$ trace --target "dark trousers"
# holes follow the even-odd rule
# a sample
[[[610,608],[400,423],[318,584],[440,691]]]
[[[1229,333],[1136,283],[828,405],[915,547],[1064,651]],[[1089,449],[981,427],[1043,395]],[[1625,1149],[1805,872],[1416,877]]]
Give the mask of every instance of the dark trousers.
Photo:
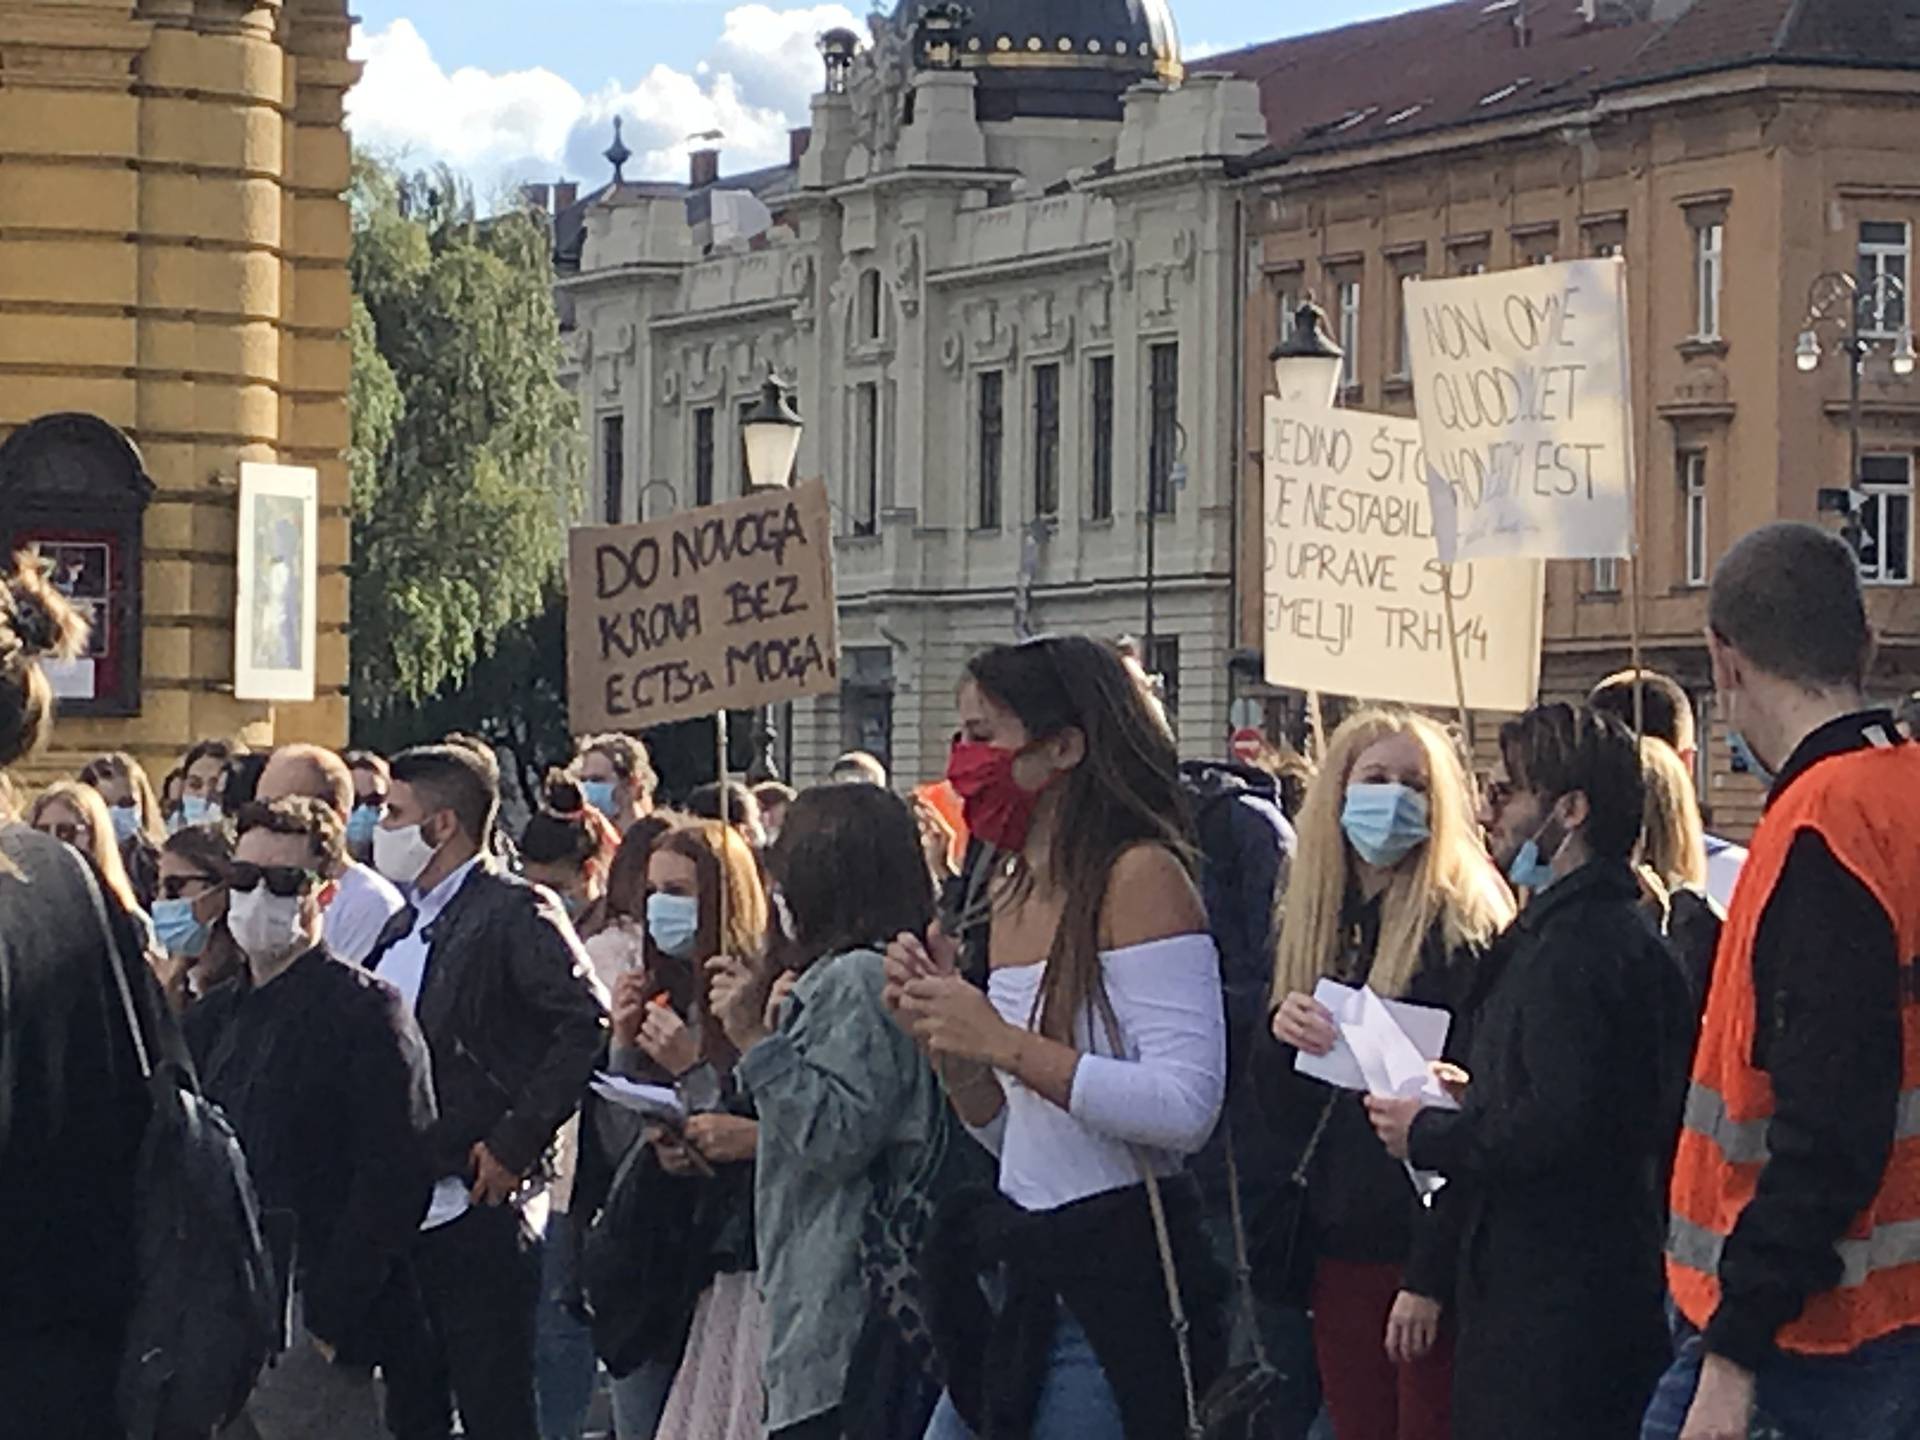
[[[768,1440],[841,1440],[840,1411],[836,1409],[770,1434]]]
[[[534,1378],[534,1335],[539,1276],[537,1255],[516,1211],[510,1207],[475,1207],[457,1220],[419,1235],[412,1257],[424,1313],[413,1335],[394,1345],[384,1368],[388,1387],[388,1424],[397,1440],[449,1440],[456,1404],[466,1440],[538,1440]]]
[[[126,1434],[116,1418],[114,1392],[121,1357],[117,1340],[70,1328],[10,1337],[0,1347],[0,1435],[34,1436],[36,1440],[113,1440]],[[27,1296],[10,1298],[10,1304],[28,1304]]]

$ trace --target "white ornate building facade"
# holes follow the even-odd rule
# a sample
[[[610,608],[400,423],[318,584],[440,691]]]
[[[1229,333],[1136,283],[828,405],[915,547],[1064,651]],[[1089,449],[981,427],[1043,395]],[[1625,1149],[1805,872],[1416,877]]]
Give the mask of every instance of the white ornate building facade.
[[[845,747],[880,752],[904,784],[942,773],[962,664],[980,646],[1049,631],[1148,637],[1188,754],[1218,754],[1226,738],[1233,575],[1244,243],[1223,169],[1266,140],[1255,86],[1225,77],[1184,75],[1162,0],[980,0],[936,34],[916,0],[860,44],[846,31],[822,38],[826,80],[787,167],[721,180],[713,152],[696,153],[689,185],[616,183],[557,214],[562,300],[594,462],[593,519],[623,522],[739,495],[745,478],[739,423],[771,365],[791,386],[806,423],[796,476],[826,478],[834,506],[843,652],[841,693],[793,706],[786,759],[799,781],[815,780]]]

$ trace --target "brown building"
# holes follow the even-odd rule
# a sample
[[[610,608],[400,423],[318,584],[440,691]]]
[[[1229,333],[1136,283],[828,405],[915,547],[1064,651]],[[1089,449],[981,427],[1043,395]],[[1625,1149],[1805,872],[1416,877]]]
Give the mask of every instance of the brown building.
[[[47,773],[106,749],[132,749],[161,774],[196,737],[342,742],[346,738],[348,273],[348,149],[341,102],[358,69],[347,57],[350,21],[344,0],[120,0],[0,0],[0,549],[37,545],[96,621],[92,653],[60,677],[65,697]],[[236,479],[244,461],[312,468],[318,475],[317,699],[280,705],[235,699]]]
[[[1243,209],[1250,245],[1241,574],[1260,575],[1261,394],[1270,382],[1267,354],[1303,296],[1316,297],[1349,356],[1344,404],[1412,413],[1399,281],[1618,252],[1628,261],[1637,445],[1639,560],[1550,564],[1542,691],[1568,699],[1628,660],[1628,586],[1639,589],[1646,661],[1681,678],[1709,718],[1712,692],[1701,631],[1713,562],[1737,536],[1775,517],[1815,519],[1821,488],[1846,486],[1849,458],[1848,365],[1833,327],[1822,329],[1823,363],[1805,374],[1794,363],[1816,276],[1841,271],[1878,290],[1862,313],[1877,350],[1864,367],[1861,410],[1863,568],[1883,646],[1876,687],[1892,696],[1920,687],[1920,595],[1914,590],[1914,465],[1920,445],[1920,385],[1893,374],[1920,202],[1920,20],[1904,0],[1467,0],[1253,49],[1207,61],[1260,84],[1271,146],[1243,169]],[[1731,773],[1724,743],[1713,744],[1699,780],[1715,825],[1740,832],[1757,811],[1758,784]],[[1259,643],[1259,580],[1240,587],[1240,641]]]

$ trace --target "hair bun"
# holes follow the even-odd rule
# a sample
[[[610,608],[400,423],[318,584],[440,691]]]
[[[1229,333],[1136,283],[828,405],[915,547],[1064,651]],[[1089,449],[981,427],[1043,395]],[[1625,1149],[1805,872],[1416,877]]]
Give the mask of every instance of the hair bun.
[[[52,586],[35,557],[23,554],[16,557],[13,573],[0,582],[0,597],[4,597],[4,609],[0,611],[0,629],[9,633],[26,660],[73,658],[81,652],[86,642],[89,625],[73,605]]]
[[[576,781],[563,773],[556,772],[548,776],[543,787],[543,807],[550,813],[562,819],[578,818],[586,811],[587,806],[583,792]]]

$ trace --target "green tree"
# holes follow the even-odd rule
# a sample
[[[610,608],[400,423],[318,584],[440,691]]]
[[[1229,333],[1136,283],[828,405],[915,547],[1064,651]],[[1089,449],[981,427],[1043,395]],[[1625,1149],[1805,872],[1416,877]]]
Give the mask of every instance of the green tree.
[[[449,172],[408,174],[363,155],[353,176],[351,451],[354,550],[352,585],[352,700],[357,734],[396,744],[434,734],[428,719],[490,734],[550,728],[544,690],[564,691],[563,659],[534,642],[546,638],[563,565],[565,532],[582,496],[582,454],[574,400],[560,382],[560,336],[553,300],[550,237],[539,218],[509,207],[486,221],[476,218],[471,193]],[[471,694],[477,668],[490,658],[487,695]],[[542,678],[509,667],[538,661]]]

